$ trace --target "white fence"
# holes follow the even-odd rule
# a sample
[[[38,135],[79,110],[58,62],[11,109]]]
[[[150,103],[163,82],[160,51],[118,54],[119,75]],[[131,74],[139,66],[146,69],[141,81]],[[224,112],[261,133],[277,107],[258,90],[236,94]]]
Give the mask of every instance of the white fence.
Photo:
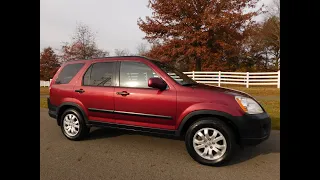
[[[40,87],[49,87],[50,85],[51,80],[53,79],[50,79],[50,81],[46,81],[40,80]]]
[[[278,89],[279,87],[280,89],[280,71],[276,72],[220,72],[222,71],[212,72],[193,71],[191,72],[183,72],[186,74],[194,80],[198,82],[198,83],[211,84],[218,84],[218,86],[221,86],[221,84],[243,85],[247,87],[257,85],[261,86],[270,85],[276,85]]]
[[[200,83],[209,84],[218,84],[218,86],[221,86],[221,84],[243,85],[247,87],[257,85],[261,86],[268,85],[276,85],[278,89],[279,87],[280,89],[280,71],[276,72],[220,72],[222,71],[212,72],[193,71],[191,72],[183,72],[187,75],[196,81]],[[40,87],[49,87],[51,80],[50,78],[50,81],[41,81],[40,79]]]

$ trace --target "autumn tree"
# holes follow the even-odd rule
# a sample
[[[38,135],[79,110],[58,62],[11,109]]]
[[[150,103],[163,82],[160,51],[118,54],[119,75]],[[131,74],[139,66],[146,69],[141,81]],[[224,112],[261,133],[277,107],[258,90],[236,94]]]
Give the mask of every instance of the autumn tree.
[[[179,58],[186,62],[188,61],[195,66],[195,70],[199,71],[203,68],[208,67],[221,70],[228,68],[237,68],[225,66],[228,64],[234,64],[237,60],[240,49],[241,42],[245,39],[245,31],[254,23],[252,18],[258,14],[260,9],[256,11],[246,12],[247,8],[255,8],[256,4],[259,0],[187,0],[174,0],[170,1],[164,0],[149,0],[148,6],[154,11],[151,17],[147,16],[145,20],[139,18],[137,23],[141,30],[146,33],[145,39],[152,43],[157,43],[147,55],[165,61],[175,61]]]
[[[40,54],[40,80],[50,80],[54,75],[60,66],[57,55],[55,53],[51,47],[46,47],[48,48],[44,48],[42,52]]]
[[[266,60],[264,55],[265,51],[265,45],[262,40],[262,34],[261,32],[262,28],[262,24],[260,23],[250,27],[250,29],[247,29],[246,33],[246,37],[242,42],[240,46],[240,51],[238,56],[239,60],[239,66],[236,71],[241,71],[245,72],[252,71],[260,71],[260,70],[264,71],[266,70],[265,63]]]
[[[92,32],[92,30],[86,25],[82,24],[78,24],[76,28],[75,34],[72,37],[72,39],[70,43],[65,43],[62,47],[62,55],[61,57],[62,61],[78,60],[83,59],[88,59],[93,58],[104,57],[109,55],[109,52],[99,49],[96,44],[95,40],[95,36],[96,34]]]
[[[280,0],[272,0],[270,4],[269,4],[267,8],[266,19],[263,25],[262,32],[262,39],[268,52],[269,55],[270,53],[270,60],[274,70],[276,70],[280,69]]]
[[[280,18],[276,16],[272,16],[264,22],[262,29],[262,39],[265,46],[266,49],[267,47],[267,51],[270,56],[271,62],[274,66],[275,70],[278,70],[280,67]]]
[[[114,52],[116,56],[129,56],[130,55],[130,51],[127,49],[115,49]]]

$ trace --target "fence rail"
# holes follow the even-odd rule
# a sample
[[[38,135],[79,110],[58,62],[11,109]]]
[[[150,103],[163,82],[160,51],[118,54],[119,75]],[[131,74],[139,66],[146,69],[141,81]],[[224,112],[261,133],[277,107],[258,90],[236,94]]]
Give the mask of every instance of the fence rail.
[[[260,85],[258,86],[273,85],[278,87],[276,88],[280,88],[280,71],[276,72],[223,72],[219,71],[215,72],[191,71],[193,72],[183,72],[187,75],[199,83],[210,84],[217,84],[219,87],[222,84],[243,85],[247,87],[248,88],[251,86]],[[40,87],[49,87],[51,80],[49,81],[44,81],[40,80]]]
[[[50,81],[46,81],[40,80],[40,87],[49,87],[50,85],[51,80],[53,79],[50,79]]]
[[[218,84],[219,87],[222,84],[245,85],[248,89],[250,85],[251,86],[257,85],[261,86],[268,85],[276,85],[278,89],[279,87],[280,89],[280,71],[276,72],[223,72],[219,71],[215,72],[202,72],[194,71],[190,72],[183,72],[187,75],[199,83],[210,84]]]

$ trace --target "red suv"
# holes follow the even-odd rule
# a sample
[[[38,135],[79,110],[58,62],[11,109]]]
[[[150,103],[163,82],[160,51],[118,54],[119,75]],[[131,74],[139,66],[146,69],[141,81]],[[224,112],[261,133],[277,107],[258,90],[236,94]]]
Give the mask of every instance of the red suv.
[[[56,73],[50,85],[50,96],[48,100],[49,116],[55,118],[63,133],[69,140],[80,140],[87,136],[92,126],[106,127],[163,134],[171,135],[184,138],[187,150],[191,157],[199,163],[207,165],[219,165],[231,159],[236,145],[256,145],[269,138],[271,126],[270,117],[259,103],[248,94],[235,90],[201,84],[196,82],[180,71],[162,62],[138,56],[130,56],[126,57],[110,57],[88,60],[79,60],[65,63]]]

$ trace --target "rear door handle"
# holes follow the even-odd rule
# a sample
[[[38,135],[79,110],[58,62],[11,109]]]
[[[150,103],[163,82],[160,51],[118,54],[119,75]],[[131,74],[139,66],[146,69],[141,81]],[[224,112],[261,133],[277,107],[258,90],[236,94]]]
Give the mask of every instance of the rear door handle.
[[[127,91],[124,91],[120,92],[116,92],[117,95],[126,96],[130,94],[131,93],[125,92]]]
[[[82,89],[79,89],[74,91],[79,93],[81,93],[79,94],[86,92]]]

